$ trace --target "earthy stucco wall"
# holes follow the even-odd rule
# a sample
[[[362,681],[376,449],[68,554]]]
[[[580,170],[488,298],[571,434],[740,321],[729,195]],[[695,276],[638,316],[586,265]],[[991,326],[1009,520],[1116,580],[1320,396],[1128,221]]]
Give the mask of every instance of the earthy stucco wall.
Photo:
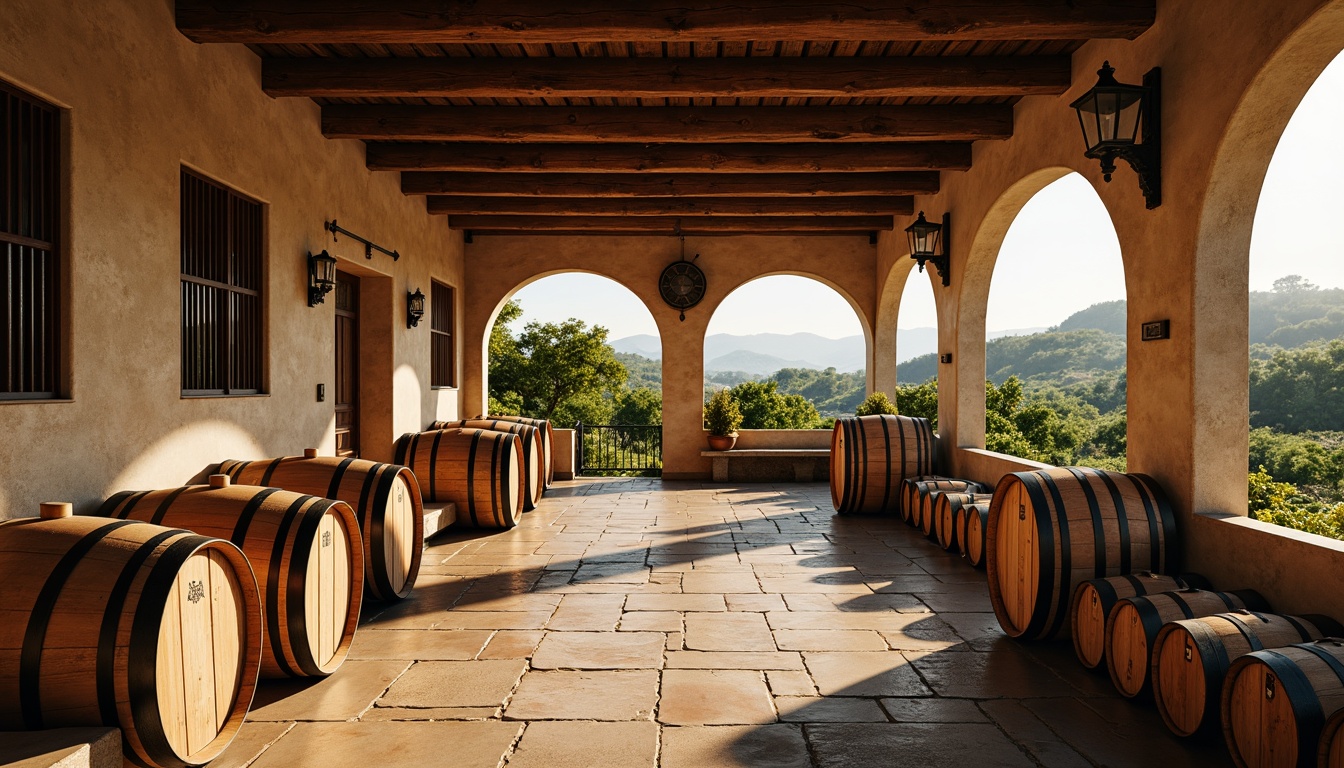
[[[306,254],[326,248],[343,261],[341,267],[364,276],[365,365],[381,377],[364,382],[365,455],[387,458],[396,434],[457,413],[456,390],[430,390],[428,322],[406,329],[405,292],[429,288],[430,278],[463,288],[461,236],[425,213],[423,201],[402,196],[397,174],[366,171],[362,143],[322,138],[317,107],[307,99],[272,100],[260,91],[260,60],[243,46],[193,44],[175,31],[172,2],[6,0],[0,13],[0,77],[67,110],[66,233],[62,255],[68,281],[68,403],[0,403],[0,518],[35,514],[41,500],[72,500],[85,512],[113,490],[180,485],[221,459],[293,454],[307,446],[334,449],[333,301],[313,309],[306,305]],[[184,165],[266,203],[267,397],[183,399],[179,392],[179,168]],[[349,238],[333,244],[322,223],[335,217],[344,226],[401,252],[399,263],[377,253],[370,261]],[[327,384],[327,402],[315,402],[318,383]]]
[[[1016,106],[1014,136],[1005,142],[977,142],[971,171],[944,174],[942,193],[915,201],[931,217],[953,212],[952,286],[934,285],[939,321],[939,351],[954,353],[953,364],[939,366],[941,444],[952,471],[989,482],[1026,464],[977,449],[984,447],[985,308],[998,249],[1014,216],[1037,190],[1073,170],[1093,183],[1112,218],[1123,254],[1129,312],[1128,379],[1128,467],[1156,477],[1172,496],[1185,537],[1187,565],[1229,588],[1255,584],[1282,610],[1344,613],[1344,546],[1246,520],[1248,257],[1251,225],[1260,187],[1276,142],[1297,103],[1321,69],[1344,47],[1344,3],[1313,0],[1204,2],[1200,0],[1162,0],[1155,26],[1135,41],[1093,41],[1074,54],[1073,89],[1059,97],[1028,97]],[[1122,82],[1139,82],[1149,67],[1162,66],[1163,204],[1147,211],[1133,172],[1122,162],[1111,184],[1104,183],[1097,163],[1083,158],[1077,120],[1067,104],[1095,83],[1101,61],[1110,60]],[[900,295],[908,273],[908,252],[898,231],[880,238],[878,263],[877,382],[886,389],[900,374],[888,368]],[[1158,318],[1171,320],[1171,340],[1141,343],[1138,325]],[[1049,301],[1049,296],[1023,296],[1026,301]]]
[[[680,241],[667,237],[510,237],[478,237],[466,249],[466,278],[471,290],[465,307],[463,409],[469,412],[484,409],[486,380],[485,350],[490,326],[503,303],[521,287],[547,275],[565,271],[587,272],[607,277],[629,288],[647,307],[656,321],[662,344],[664,478],[708,478],[712,462],[698,454],[706,447],[702,425],[704,334],[716,307],[736,288],[753,279],[774,274],[793,274],[814,278],[834,288],[853,306],[862,326],[871,357],[872,324],[875,313],[875,248],[866,237],[687,237],[686,258],[699,254],[697,265],[706,273],[706,297],[680,321],[679,312],[662,301],[657,290],[662,269],[680,257]],[[575,296],[575,307],[581,307],[585,297]],[[810,308],[796,307],[798,313],[805,317]]]

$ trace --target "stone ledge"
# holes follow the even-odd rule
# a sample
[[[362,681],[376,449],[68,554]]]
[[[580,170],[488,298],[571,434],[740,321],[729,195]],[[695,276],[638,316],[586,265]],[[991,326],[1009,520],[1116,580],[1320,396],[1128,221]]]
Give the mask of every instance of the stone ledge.
[[[725,451],[701,451],[700,456],[712,459],[712,479],[716,482],[727,482],[731,479],[748,480],[758,479],[767,480],[778,480],[777,474],[783,471],[777,468],[787,460],[792,471],[792,481],[797,482],[812,482],[816,479],[827,479],[830,454],[830,448],[754,448]],[[754,461],[774,466],[774,474],[764,467],[760,478],[751,477],[751,473],[744,471],[745,477],[730,478],[730,462],[743,460]],[[822,466],[823,472],[816,472],[818,463]]]
[[[28,732],[0,732],[0,765],[9,768],[121,768],[123,764],[121,737],[118,728],[67,728]]]
[[[447,503],[425,502],[423,506],[424,528],[424,538],[428,539],[435,534],[451,526],[456,521],[456,514],[455,503]]]

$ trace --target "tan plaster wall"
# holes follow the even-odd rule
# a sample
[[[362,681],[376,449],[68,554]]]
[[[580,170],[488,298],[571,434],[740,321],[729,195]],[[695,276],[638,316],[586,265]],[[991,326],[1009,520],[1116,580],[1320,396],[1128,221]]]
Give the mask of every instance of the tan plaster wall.
[[[984,445],[984,316],[994,259],[1011,220],[1035,191],[1072,170],[1083,174],[1097,190],[1114,223],[1124,258],[1129,316],[1128,380],[1129,467],[1156,477],[1174,498],[1190,567],[1229,587],[1255,585],[1283,611],[1322,611],[1344,617],[1344,563],[1340,547],[1240,518],[1234,523],[1204,513],[1244,516],[1247,431],[1247,256],[1255,204],[1272,149],[1303,92],[1344,44],[1344,2],[1235,0],[1214,4],[1199,0],[1163,0],[1155,26],[1135,41],[1092,41],[1074,54],[1073,89],[1059,97],[1029,97],[1018,103],[1012,140],[976,143],[971,171],[945,174],[941,193],[915,201],[931,218],[949,209],[953,215],[952,287],[935,286],[939,312],[940,350],[954,352],[954,364],[940,366],[940,431],[952,471],[981,480],[1017,468],[1018,461],[980,450]],[[1096,82],[1095,70],[1108,58],[1121,81],[1137,83],[1151,66],[1163,67],[1163,205],[1147,211],[1133,172],[1122,162],[1111,184],[1103,183],[1098,164],[1083,157],[1077,121],[1067,104]],[[899,231],[879,239],[878,292],[884,307],[901,292],[904,274],[888,267],[907,255]],[[1140,342],[1140,323],[1169,318],[1171,340]],[[875,332],[879,341],[894,333],[895,317],[883,312]],[[877,372],[878,382],[891,381],[890,371]]]
[[[686,238],[686,255],[701,254],[697,264],[706,274],[706,297],[679,321],[679,312],[663,302],[657,291],[661,270],[680,257],[680,242],[670,237],[477,236],[466,248],[466,279],[471,288],[464,323],[464,412],[481,412],[486,403],[486,351],[489,329],[501,305],[521,287],[542,277],[562,271],[587,272],[607,277],[630,289],[647,306],[657,324],[662,343],[663,367],[663,453],[665,478],[708,478],[711,461],[699,455],[706,447],[702,425],[704,335],[715,308],[736,288],[756,278],[777,274],[793,274],[814,278],[836,289],[853,306],[862,324],[871,360],[875,299],[874,248],[865,237],[770,237],[758,236]],[[580,314],[583,297],[575,297],[576,314]],[[796,308],[804,317],[809,308]]]
[[[272,100],[260,91],[260,60],[243,46],[197,46],[175,32],[172,2],[99,0],[54,5],[48,0],[6,0],[0,25],[0,77],[67,109],[68,189],[63,263],[68,279],[69,403],[0,403],[0,518],[34,514],[39,500],[72,500],[85,512],[114,490],[180,485],[221,459],[293,454],[307,446],[334,449],[333,301],[311,310],[306,303],[306,253],[326,248],[343,261],[340,268],[365,275],[364,361],[380,374],[364,380],[366,455],[385,458],[396,435],[439,417],[457,417],[456,392],[429,389],[429,323],[406,329],[406,291],[429,288],[430,277],[463,287],[461,239],[442,219],[425,215],[423,201],[402,196],[397,174],[366,171],[362,143],[322,138],[317,107],[310,100]],[[268,397],[183,399],[180,395],[179,170],[183,164],[266,203]],[[345,237],[334,246],[322,223],[330,219],[402,253],[399,263],[379,254],[366,261],[361,248]],[[327,384],[328,402],[315,402],[318,383]]]

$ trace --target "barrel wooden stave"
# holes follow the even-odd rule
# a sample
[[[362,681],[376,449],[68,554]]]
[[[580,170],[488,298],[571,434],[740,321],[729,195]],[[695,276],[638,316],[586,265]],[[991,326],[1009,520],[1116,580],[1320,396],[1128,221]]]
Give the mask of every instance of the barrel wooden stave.
[[[544,471],[545,450],[543,446],[542,430],[537,427],[526,424],[496,419],[467,419],[455,421],[435,421],[430,430],[466,428],[471,429],[484,429],[492,431],[518,434],[523,441],[523,452],[526,466],[525,479],[524,512],[533,510],[542,498],[546,483]]]
[[[1252,652],[1232,662],[1225,679],[1221,696],[1221,716],[1226,744],[1235,764],[1247,768],[1266,766],[1297,766],[1307,768],[1316,760],[1325,720],[1344,708],[1344,640],[1329,639],[1320,641]]]
[[[1070,631],[1076,656],[1086,669],[1100,669],[1105,660],[1106,620],[1113,606],[1122,598],[1179,590],[1191,586],[1180,578],[1148,572],[1086,580],[1075,589],[1070,606]]]
[[[1152,647],[1151,683],[1158,710],[1169,729],[1179,736],[1190,736],[1216,725],[1223,680],[1232,661],[1251,652],[1318,640],[1328,635],[1344,634],[1344,629],[1328,617],[1314,616],[1294,617],[1256,612],[1240,611],[1169,622],[1159,632]]]
[[[89,517],[72,517],[58,520],[23,519],[0,524],[0,582],[5,585],[0,612],[0,720],[12,729],[99,726],[120,727],[126,757],[149,766],[203,765],[218,756],[238,733],[255,691],[262,646],[262,618],[257,583],[243,553],[232,543],[162,526]]]
[[[1117,691],[1130,699],[1149,692],[1151,681],[1152,649],[1162,627],[1169,622],[1246,609],[1268,611],[1270,607],[1259,594],[1249,590],[1225,592],[1193,589],[1138,595],[1120,599],[1114,605],[1107,618],[1105,657],[1108,671]]]
[[[543,445],[543,463],[545,478],[544,485],[549,488],[554,483],[554,466],[553,462],[554,450],[554,439],[552,423],[548,420],[520,416],[502,415],[495,414],[476,418],[482,418],[500,421],[518,423],[532,426],[541,430],[541,437]]]
[[[98,510],[102,516],[172,525],[234,542],[250,560],[259,585],[266,635],[261,664],[262,677],[313,677],[329,675],[342,665],[357,629],[364,579],[363,544],[353,510],[344,502],[272,488],[232,485],[223,487],[199,486],[114,494]]]
[[[963,512],[964,523],[962,527],[963,532],[960,536],[965,545],[963,552],[972,566],[977,568],[984,567],[986,563],[988,518],[991,503],[979,503],[964,507]]]
[[[465,428],[452,428],[404,435],[397,441],[395,452],[397,462],[410,467],[420,481],[420,486],[426,497],[435,501],[455,503],[458,511],[457,520],[460,525],[482,528],[511,528],[517,525],[522,513],[525,489],[522,470],[524,463],[522,440],[517,434]]]
[[[831,501],[838,514],[877,514],[898,509],[902,479],[908,477],[933,474],[934,447],[931,423],[927,419],[886,414],[838,419],[832,433],[830,464]]]
[[[358,520],[364,549],[365,587],[368,596],[388,602],[405,598],[415,585],[424,546],[424,512],[418,481],[410,469],[399,465],[339,457],[284,457],[254,461],[226,461],[220,464],[220,472],[229,475],[237,484],[281,487],[290,491],[344,501],[352,507]]]
[[[1004,633],[1020,639],[1047,639],[1068,631],[1068,607],[1076,586],[1086,579],[1142,571],[1177,572],[1179,552],[1174,514],[1163,490],[1150,477],[1077,467],[1068,467],[1006,474],[995,489],[989,515],[987,535],[987,562],[991,602]]]

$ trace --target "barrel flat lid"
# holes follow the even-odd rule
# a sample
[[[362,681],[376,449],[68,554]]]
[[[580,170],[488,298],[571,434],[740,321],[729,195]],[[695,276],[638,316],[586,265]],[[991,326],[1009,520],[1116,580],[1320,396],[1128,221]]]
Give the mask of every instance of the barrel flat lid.
[[[351,534],[338,510],[338,506],[334,505],[325,512],[317,532],[310,545],[306,576],[307,587],[305,591],[305,626],[312,657],[321,670],[330,671],[339,664],[348,648],[347,632],[350,616],[351,586]]]

